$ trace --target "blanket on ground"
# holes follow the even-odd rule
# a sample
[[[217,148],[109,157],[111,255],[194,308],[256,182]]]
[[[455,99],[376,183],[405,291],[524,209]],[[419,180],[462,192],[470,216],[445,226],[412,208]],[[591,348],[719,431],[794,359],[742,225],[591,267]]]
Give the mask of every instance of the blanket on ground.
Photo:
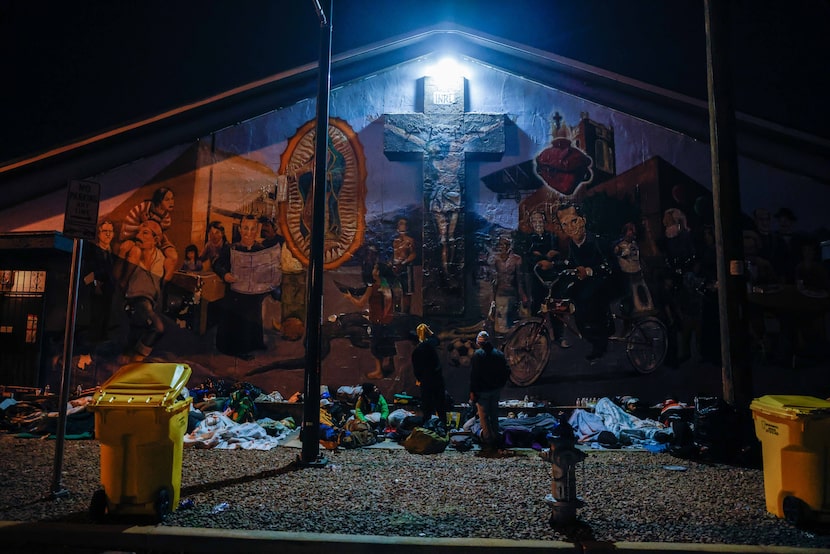
[[[252,422],[244,423],[237,423],[220,412],[209,412],[205,414],[205,419],[190,433],[184,435],[184,446],[199,448],[267,450],[271,449],[285,442],[288,435],[287,428],[276,436],[269,435],[265,428],[257,423]]]
[[[574,410],[567,422],[573,427],[579,443],[584,443],[596,441],[602,431],[609,431],[622,441],[629,439],[632,444],[655,443],[655,435],[659,432],[670,434],[672,430],[651,419],[640,419],[627,412],[608,398],[600,398],[597,403],[593,413],[580,409]]]

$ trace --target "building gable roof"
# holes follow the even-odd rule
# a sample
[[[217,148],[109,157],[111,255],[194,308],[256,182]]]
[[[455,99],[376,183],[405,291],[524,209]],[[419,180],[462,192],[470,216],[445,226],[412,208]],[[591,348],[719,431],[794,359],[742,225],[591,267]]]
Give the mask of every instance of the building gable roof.
[[[335,88],[416,59],[448,52],[582,98],[689,136],[699,141],[708,142],[708,108],[705,102],[647,84],[563,57],[456,25],[445,23],[339,54],[332,58],[331,84]],[[306,64],[139,121],[130,122],[31,157],[0,165],[1,208],[6,208],[62,188],[68,180],[86,178],[176,145],[196,140],[218,130],[315,96],[317,87],[317,64]],[[830,184],[830,141],[737,113],[738,148],[741,155]]]

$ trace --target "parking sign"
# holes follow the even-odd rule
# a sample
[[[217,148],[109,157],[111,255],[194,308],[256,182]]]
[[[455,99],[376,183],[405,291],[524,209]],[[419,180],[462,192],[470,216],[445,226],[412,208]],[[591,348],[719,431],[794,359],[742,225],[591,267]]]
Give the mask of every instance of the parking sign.
[[[97,224],[100,196],[100,184],[92,181],[83,181],[73,180],[69,182],[63,233],[70,237],[95,241],[97,232]]]

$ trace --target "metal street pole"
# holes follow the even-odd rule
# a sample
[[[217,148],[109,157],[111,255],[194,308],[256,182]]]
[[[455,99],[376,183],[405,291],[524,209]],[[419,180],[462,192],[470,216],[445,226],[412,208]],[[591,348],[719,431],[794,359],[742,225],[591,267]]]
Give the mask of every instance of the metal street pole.
[[[56,436],[55,454],[53,470],[53,479],[51,487],[51,498],[67,496],[69,492],[63,487],[61,478],[65,444],[66,426],[71,380],[72,362],[74,355],[73,350],[79,280],[83,250],[83,239],[74,238],[73,245],[72,265],[70,275],[70,282],[67,306],[67,314],[64,338],[63,361],[63,368],[59,398],[59,413]]]
[[[726,402],[736,407],[748,407],[752,394],[751,371],[747,350],[746,285],[748,277],[745,273],[741,221],[740,196],[734,110],[732,103],[728,40],[728,0],[704,0],[707,53],[707,75],[714,212],[717,255],[718,296],[719,302],[723,395]]]
[[[331,23],[333,0],[328,3],[328,19],[319,1],[313,0],[314,6],[320,20],[320,53],[316,118],[315,161],[313,179],[313,210],[309,264],[307,278],[306,354],[301,463],[306,466],[327,464],[326,460],[319,457],[319,411],[320,407],[321,339],[325,221],[325,201],[329,107],[331,51]]]

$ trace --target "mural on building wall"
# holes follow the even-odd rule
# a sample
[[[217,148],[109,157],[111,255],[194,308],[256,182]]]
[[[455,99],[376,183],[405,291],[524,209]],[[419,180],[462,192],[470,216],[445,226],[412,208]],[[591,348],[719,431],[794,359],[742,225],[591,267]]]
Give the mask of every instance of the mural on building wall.
[[[519,147],[511,114],[467,111],[464,84],[440,85],[425,78],[423,112],[385,114],[372,126],[357,131],[345,120],[332,118],[328,136],[322,343],[324,381],[334,386],[376,380],[385,393],[417,390],[410,361],[417,324],[427,322],[439,335],[448,391],[464,399],[475,335],[484,328],[494,335],[515,368],[513,396],[551,396],[564,374],[578,380],[590,371],[614,374],[640,371],[640,381],[659,379],[660,371],[692,359],[720,365],[712,200],[709,190],[662,157],[644,154],[640,163],[618,170],[617,152],[632,138],[599,108],[596,116],[554,104],[536,110],[549,124],[546,138]],[[289,395],[303,386],[306,303],[306,285],[310,229],[310,198],[314,157],[314,120],[304,122],[259,145],[231,139],[196,142],[103,215],[95,245],[88,245],[84,262],[77,353],[102,370],[130,360],[184,360],[194,367],[196,378],[248,381]],[[746,221],[745,247],[750,275],[753,348],[765,356],[783,358],[823,341],[823,311],[805,309],[825,306],[827,285],[814,239],[788,232],[797,215],[787,208],[756,211]],[[256,131],[267,118],[239,124],[239,137],[270,136]],[[783,304],[806,306],[796,320],[780,309]],[[554,316],[574,309],[567,325]],[[400,169],[414,164],[420,170],[414,175]],[[653,347],[635,348],[640,338]],[[515,162],[500,162],[509,153]]]
[[[394,161],[401,151],[415,150],[424,162],[424,182],[409,185],[423,191],[423,205],[365,217],[365,155],[357,136],[344,121],[332,119],[328,147],[329,167],[326,196],[325,268],[334,288],[348,304],[324,324],[324,357],[340,338],[371,353],[372,366],[358,371],[360,378],[389,379],[409,369],[396,344],[411,341],[416,324],[430,318],[446,340],[447,364],[463,371],[469,365],[473,336],[486,327],[508,346],[519,322],[539,316],[549,296],[542,275],[568,262],[584,268],[576,253],[589,228],[599,259],[593,260],[592,286],[574,282],[578,333],[593,347],[587,358],[597,359],[604,355],[612,300],[624,295],[625,314],[657,315],[636,238],[638,225],[649,217],[660,218],[658,205],[644,211],[642,198],[660,197],[659,177],[603,187],[613,179],[613,130],[594,123],[583,113],[578,125],[568,126],[557,111],[552,116],[550,143],[526,163],[481,179],[506,202],[515,201],[518,223],[514,229],[488,223],[475,213],[462,218],[465,157],[472,151],[498,155],[504,148],[503,115],[465,113],[456,106],[437,123],[414,123],[402,114],[385,118],[384,153]],[[310,224],[309,198],[313,165],[314,121],[307,122],[286,142],[278,172],[238,155],[223,155],[210,174],[207,216],[201,224],[193,215],[202,211],[192,199],[204,196],[193,168],[170,168],[145,187],[144,199],[115,209],[101,228],[118,227],[118,239],[108,248],[116,254],[112,269],[129,319],[120,361],[146,359],[164,337],[178,346],[193,344],[193,353],[208,352],[213,367],[221,355],[256,364],[247,371],[251,376],[304,368],[303,352],[296,347],[305,329],[305,286]],[[568,349],[577,338],[566,335],[562,323],[552,319],[543,363],[534,369],[534,381],[557,349]],[[616,252],[628,262],[632,294],[620,294],[614,269],[620,267],[606,237],[621,233]],[[195,237],[200,226],[206,229],[204,240],[177,247],[170,236],[175,227],[180,237]],[[601,152],[602,166],[595,174],[593,157],[579,147],[589,141]],[[453,210],[443,211],[436,197],[457,198]],[[561,219],[570,208],[576,217],[573,234]],[[459,246],[476,251],[476,262],[466,267],[469,252],[453,253]],[[199,338],[185,341],[168,338],[185,331]],[[517,366],[522,355],[516,347],[508,352]],[[467,297],[461,295],[468,277],[473,284]],[[407,126],[419,128],[432,145],[412,131]],[[190,197],[190,205],[183,207],[177,196]],[[656,243],[646,230],[645,244]],[[463,95],[451,97],[463,107]]]
[[[504,150],[504,114],[466,113],[463,77],[449,82],[426,77],[424,81],[424,113],[386,114],[384,128],[384,152],[391,159],[421,158],[423,165],[423,182],[424,212],[430,215],[431,221],[424,226],[424,279],[425,289],[424,310],[427,315],[463,315],[465,306],[464,278],[466,245],[464,232],[465,226],[465,169],[468,156],[481,155],[500,155]]]
[[[366,178],[365,157],[356,134],[344,121],[332,117],[330,121],[327,148],[325,210],[324,269],[333,269],[348,261],[362,244],[365,224],[365,182]],[[280,228],[293,255],[304,265],[308,264],[310,247],[312,211],[311,192],[313,179],[315,138],[315,121],[308,121],[289,141],[281,160],[280,174],[285,180],[278,180],[278,215]]]

